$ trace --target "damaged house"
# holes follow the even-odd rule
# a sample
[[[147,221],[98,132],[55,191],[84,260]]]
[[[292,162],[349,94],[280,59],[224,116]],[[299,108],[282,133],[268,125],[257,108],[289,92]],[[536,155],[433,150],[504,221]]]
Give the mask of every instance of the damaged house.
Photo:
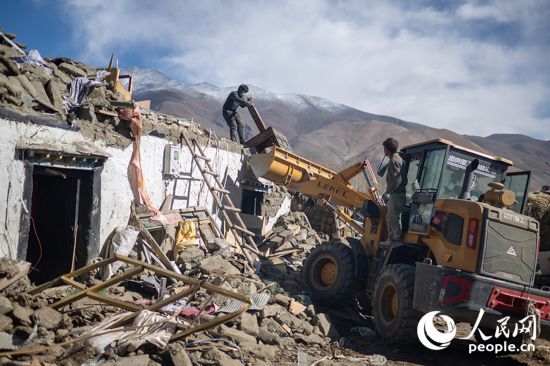
[[[0,364],[23,365],[38,361],[44,364],[77,365],[90,361],[95,364],[180,365],[201,364],[268,364],[280,354],[289,362],[329,356],[331,351],[322,348],[338,335],[325,313],[317,313],[303,289],[298,275],[304,254],[321,241],[303,212],[291,212],[291,197],[285,189],[255,176],[245,164],[246,148],[203,129],[193,121],[148,110],[148,101],[132,101],[132,78],[111,65],[102,70],[65,58],[45,59],[36,51],[24,53],[11,35],[0,31],[0,191],[3,195],[0,205]],[[314,356],[306,355],[315,346]],[[289,346],[296,350],[285,355]],[[119,326],[124,330],[111,334]],[[113,337],[99,337],[105,332]]]
[[[225,231],[223,219],[193,158],[197,151],[191,151],[183,140],[183,136],[200,144],[222,184],[237,207],[250,230],[260,234],[269,230],[278,218],[290,210],[290,198],[276,186],[260,183],[243,169],[242,147],[226,139],[219,139],[192,121],[141,109],[142,134],[138,145],[129,123],[120,118],[116,110],[135,106],[129,100],[129,88],[121,87],[119,70],[109,67],[106,71],[117,77],[104,76],[105,71],[66,59],[44,60],[40,57],[22,59],[15,47],[0,46],[0,169],[3,177],[0,181],[0,189],[5,195],[1,203],[0,255],[34,264],[36,270],[29,274],[34,283],[42,283],[86,264],[96,257],[116,227],[128,225],[132,202],[159,208],[168,197],[167,209],[174,210],[192,207],[206,207],[218,225]],[[144,178],[134,181],[134,167]]]

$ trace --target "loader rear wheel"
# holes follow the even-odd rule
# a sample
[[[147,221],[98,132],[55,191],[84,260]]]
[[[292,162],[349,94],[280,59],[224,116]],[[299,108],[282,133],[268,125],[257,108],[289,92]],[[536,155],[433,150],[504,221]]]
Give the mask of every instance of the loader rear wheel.
[[[373,301],[373,314],[375,327],[378,334],[385,342],[392,343],[409,343],[413,342],[417,339],[416,330],[420,314],[413,309],[413,294],[414,288],[415,270],[414,266],[401,264],[389,265],[381,274],[376,284]]]
[[[304,262],[303,273],[304,280],[311,291],[313,299],[321,302],[327,305],[340,305],[344,303],[350,303],[354,301],[358,285],[355,275],[355,261],[352,249],[345,245],[339,242],[328,242],[315,247],[309,254]]]

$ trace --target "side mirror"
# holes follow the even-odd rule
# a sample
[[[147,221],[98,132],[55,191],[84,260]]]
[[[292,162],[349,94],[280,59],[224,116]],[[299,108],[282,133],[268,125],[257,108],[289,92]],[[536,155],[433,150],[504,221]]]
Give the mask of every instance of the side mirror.
[[[377,173],[380,177],[383,177],[387,169],[389,162],[389,158],[388,156],[384,156],[378,168]]]

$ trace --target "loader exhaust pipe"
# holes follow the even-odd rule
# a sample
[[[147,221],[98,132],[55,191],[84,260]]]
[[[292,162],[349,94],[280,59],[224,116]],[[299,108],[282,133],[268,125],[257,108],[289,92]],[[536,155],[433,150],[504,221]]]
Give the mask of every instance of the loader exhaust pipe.
[[[475,171],[479,165],[479,159],[475,159],[466,167],[466,171],[462,186],[461,192],[458,198],[468,200],[471,198],[471,192],[475,177]]]

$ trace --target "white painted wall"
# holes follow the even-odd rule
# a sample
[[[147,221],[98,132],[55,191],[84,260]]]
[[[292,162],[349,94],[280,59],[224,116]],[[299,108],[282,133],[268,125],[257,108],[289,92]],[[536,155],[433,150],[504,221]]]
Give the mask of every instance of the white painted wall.
[[[114,227],[127,224],[130,214],[130,206],[133,199],[127,176],[127,168],[132,154],[132,144],[124,149],[106,146],[100,141],[91,141],[84,138],[80,133],[49,127],[0,119],[0,256],[16,257],[18,241],[21,209],[23,209],[22,200],[23,184],[25,179],[23,162],[14,158],[16,146],[25,141],[41,142],[42,141],[57,145],[90,143],[111,155],[105,163],[101,178],[101,217],[100,242],[102,246]],[[189,200],[175,200],[173,209],[191,206],[204,206],[212,210],[213,200],[205,185],[198,181],[194,182],[170,179],[166,180],[162,175],[164,146],[168,143],[159,137],[143,136],[141,145],[142,169],[146,188],[154,205],[159,208],[166,195],[174,192],[174,185],[176,194],[185,194],[190,183],[191,191]],[[238,175],[242,165],[243,155],[210,147],[205,150],[206,155],[212,159],[215,169],[232,193],[235,205],[239,208],[241,192],[239,188]],[[191,155],[188,149],[183,148],[181,153],[182,173],[189,172],[191,167]],[[193,177],[200,178],[200,173],[195,167]]]
[[[264,225],[264,233],[270,231],[268,230],[272,230],[278,219],[280,217],[285,215],[291,211],[291,197],[285,197],[275,216],[271,217],[268,218],[266,223]]]
[[[24,124],[11,122],[6,120],[0,119],[0,256],[6,256],[12,258],[16,258],[18,240],[20,215],[23,208],[21,202],[24,180],[23,163],[14,159],[16,145],[19,140],[19,136],[29,136],[33,133],[38,130],[39,126],[31,126]]]

